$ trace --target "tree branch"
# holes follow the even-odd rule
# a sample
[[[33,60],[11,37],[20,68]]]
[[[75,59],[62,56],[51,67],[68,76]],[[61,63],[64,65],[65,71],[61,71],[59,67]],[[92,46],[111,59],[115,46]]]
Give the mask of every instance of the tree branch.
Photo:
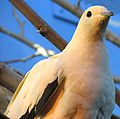
[[[66,0],[51,0],[62,7],[70,12],[76,16],[80,18],[83,12],[82,11],[78,6],[76,10],[75,11],[75,6],[70,3]],[[106,33],[106,39],[119,47],[120,47],[120,38],[119,38],[112,33],[111,31],[107,30]]]
[[[0,64],[0,84],[5,87],[12,92],[14,92],[16,89],[18,85],[23,78],[24,77],[19,74],[9,69],[9,68],[2,64]]]
[[[34,26],[35,26],[38,31],[39,29],[39,33],[45,37],[51,42],[60,50],[62,51],[65,47],[67,44],[65,40],[62,39],[64,38],[60,38],[62,37],[58,35],[46,22],[39,16],[38,15],[35,11],[31,8],[22,0],[17,0],[19,1],[15,0],[8,0],[25,16]]]
[[[35,43],[21,36],[15,34],[1,27],[0,28],[0,32],[4,33],[5,34],[10,36],[11,37],[12,37],[21,42],[32,48],[38,52],[38,54],[42,54],[40,55],[47,57],[51,56],[55,54],[55,52],[51,50],[48,50],[44,48],[38,44]]]

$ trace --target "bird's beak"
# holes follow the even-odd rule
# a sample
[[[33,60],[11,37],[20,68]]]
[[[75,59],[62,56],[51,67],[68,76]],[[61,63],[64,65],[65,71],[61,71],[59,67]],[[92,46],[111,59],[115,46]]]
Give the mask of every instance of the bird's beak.
[[[108,11],[106,12],[102,12],[102,15],[107,17],[114,16],[114,13],[112,11]]]

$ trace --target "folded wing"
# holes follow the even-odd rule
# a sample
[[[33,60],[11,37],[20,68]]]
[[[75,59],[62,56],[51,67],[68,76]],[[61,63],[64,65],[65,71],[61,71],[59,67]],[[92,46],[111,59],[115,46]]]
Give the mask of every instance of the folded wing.
[[[32,119],[38,115],[42,110],[47,102],[48,102],[52,95],[55,91],[59,85],[62,79],[61,77],[60,79],[60,72],[61,70],[59,66],[59,56],[55,56],[37,63],[26,75],[18,87],[5,113],[7,116],[13,119],[20,118],[20,119],[24,118],[28,119]]]

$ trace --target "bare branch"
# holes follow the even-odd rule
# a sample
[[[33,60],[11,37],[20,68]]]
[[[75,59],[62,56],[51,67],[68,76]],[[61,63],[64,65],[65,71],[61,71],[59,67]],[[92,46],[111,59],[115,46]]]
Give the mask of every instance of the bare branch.
[[[11,32],[4,29],[5,28],[0,27],[0,32],[1,32],[12,37],[21,42],[27,45],[35,50],[40,54],[43,56],[47,57],[51,56],[55,54],[55,52],[51,50],[48,50],[44,48],[38,44],[35,43],[25,38],[15,34]]]
[[[21,0],[8,0],[25,16],[36,28],[36,29],[40,31],[39,33],[45,37],[56,46],[59,50],[63,50],[67,44],[65,40],[62,39],[64,38],[60,38],[62,37],[58,35],[46,22],[39,16],[38,15],[35,11],[26,4],[25,1]]]
[[[18,24],[20,28],[20,36],[22,36],[23,38],[24,34],[24,30],[25,20],[24,22],[22,21],[21,20],[18,15],[15,7],[13,7],[13,16],[15,17],[16,21]]]
[[[106,39],[114,44],[120,48],[120,38],[118,37],[110,31],[108,30],[107,29],[106,35]]]
[[[0,84],[8,89],[12,92],[14,92],[16,89],[18,85],[23,78],[24,77],[20,75],[13,71],[4,65],[2,63],[0,66]]]
[[[82,10],[78,7],[75,11],[75,6],[70,3],[66,0],[51,0],[56,3],[62,7],[70,12],[76,16],[80,18],[83,12],[81,12]],[[120,38],[119,38],[112,33],[111,31],[107,30],[106,33],[106,39],[114,44],[119,47],[120,47]]]

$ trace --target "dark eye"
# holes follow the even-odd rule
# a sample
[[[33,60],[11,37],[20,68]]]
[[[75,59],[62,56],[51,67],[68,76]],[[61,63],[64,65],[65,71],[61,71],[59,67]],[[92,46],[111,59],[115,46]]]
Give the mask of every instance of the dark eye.
[[[91,17],[92,15],[91,11],[88,11],[87,13],[87,17]]]

